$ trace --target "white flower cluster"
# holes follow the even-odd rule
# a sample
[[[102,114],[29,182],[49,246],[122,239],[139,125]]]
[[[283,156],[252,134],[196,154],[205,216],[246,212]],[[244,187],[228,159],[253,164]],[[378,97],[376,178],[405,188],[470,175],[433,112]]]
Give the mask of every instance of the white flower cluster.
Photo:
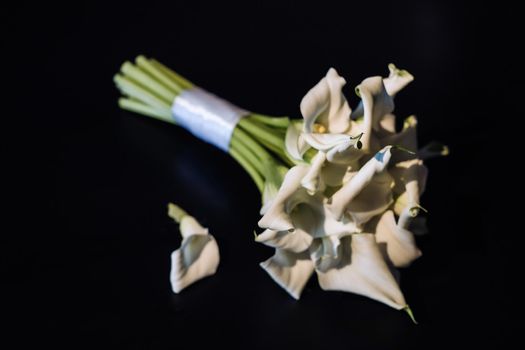
[[[332,67],[325,77],[306,94],[299,106],[304,120],[290,124],[286,137],[286,150],[299,164],[289,169],[276,195],[265,199],[259,226],[266,230],[256,237],[256,241],[275,248],[275,255],[261,264],[274,280],[292,296],[298,300],[310,276],[316,272],[321,289],[351,292],[369,297],[397,309],[404,309],[408,307],[398,283],[396,268],[407,266],[422,254],[416,246],[413,233],[423,221],[416,217],[421,209],[419,199],[425,187],[427,171],[417,150],[416,120],[414,116],[407,118],[401,131],[395,131],[394,96],[413,80],[413,75],[390,64],[388,77],[369,77],[356,87],[356,92],[362,100],[353,112],[341,90],[346,82]],[[309,162],[304,160],[310,154]]]

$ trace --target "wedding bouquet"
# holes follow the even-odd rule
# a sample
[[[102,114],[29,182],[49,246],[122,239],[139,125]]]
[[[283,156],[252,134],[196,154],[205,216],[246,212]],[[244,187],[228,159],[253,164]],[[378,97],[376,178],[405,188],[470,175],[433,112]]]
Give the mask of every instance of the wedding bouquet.
[[[275,249],[275,254],[261,264],[269,276],[297,300],[314,271],[322,289],[350,292],[366,296],[413,315],[399,287],[397,268],[407,266],[421,255],[413,235],[426,232],[424,219],[418,216],[421,210],[420,197],[425,188],[427,172],[422,160],[449,152],[446,147],[433,144],[418,150],[415,116],[406,117],[402,130],[396,132],[396,118],[393,113],[395,95],[414,79],[411,74],[390,64],[388,77],[371,77],[362,81],[355,90],[361,101],[355,109],[351,109],[341,89],[347,83],[333,68],[305,95],[300,104],[302,120],[268,116],[246,111],[203,90],[157,61],[139,55],[134,64],[126,62],[113,80],[125,97],[119,99],[119,105],[124,109],[182,126],[198,137],[229,153],[249,174],[262,195],[261,218],[258,224],[264,230],[254,240]]]

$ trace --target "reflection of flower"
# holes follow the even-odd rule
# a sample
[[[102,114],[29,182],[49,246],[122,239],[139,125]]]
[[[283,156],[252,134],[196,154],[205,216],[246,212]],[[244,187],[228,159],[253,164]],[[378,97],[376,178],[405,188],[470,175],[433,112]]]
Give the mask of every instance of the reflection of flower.
[[[292,122],[288,128],[286,139],[287,153],[299,163],[288,171],[277,194],[259,222],[259,226],[265,229],[255,240],[276,249],[275,255],[261,264],[274,280],[294,297],[299,298],[307,281],[315,270],[322,288],[326,290],[340,290],[365,295],[398,309],[408,308],[390,268],[407,266],[421,254],[410,231],[411,226],[420,209],[419,198],[425,187],[427,171],[421,159],[417,158],[416,118],[412,116],[406,119],[403,130],[395,133],[394,96],[414,79],[409,73],[390,64],[388,78],[374,77],[365,79],[355,90],[362,100],[353,113],[341,90],[346,81],[331,68],[325,77],[305,95],[301,103],[302,122]]]
[[[213,236],[209,234],[207,229],[203,228],[194,218],[188,215],[181,209],[175,205],[170,203],[168,215],[180,224],[180,230],[183,240],[180,248],[174,251],[171,256],[172,266],[170,277],[172,288],[175,293],[179,292],[196,281],[215,273],[220,260],[218,246]]]

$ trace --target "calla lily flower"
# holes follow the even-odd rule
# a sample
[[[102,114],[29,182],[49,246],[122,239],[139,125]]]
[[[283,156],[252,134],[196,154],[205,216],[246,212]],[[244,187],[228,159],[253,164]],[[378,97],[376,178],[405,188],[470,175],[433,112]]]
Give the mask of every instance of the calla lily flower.
[[[337,264],[332,268],[324,270],[317,270],[318,280],[322,289],[329,290],[350,292],[368,297],[383,303],[399,310],[407,308],[407,304],[396,280],[390,271],[382,256],[374,234],[366,233],[352,235],[343,239],[338,249],[340,250],[338,255]]]
[[[395,180],[395,186],[392,191],[397,195],[394,207],[394,212],[401,217],[401,226],[408,229],[411,218],[415,218],[421,209],[420,202],[420,197],[425,190],[428,171],[421,160],[417,159],[412,159],[398,163],[393,167],[389,171]]]
[[[309,196],[304,188],[302,188],[301,181],[307,173],[309,169],[309,167],[305,165],[297,165],[289,170],[285,176],[281,186],[271,205],[258,223],[261,228],[268,228],[277,231],[292,231],[296,229],[290,216],[296,205],[302,202],[306,202],[309,200]]]
[[[396,267],[407,267],[416,259],[422,255],[421,251],[417,248],[413,234],[405,228],[395,221],[394,213],[390,210],[387,210],[381,217],[376,228],[376,238],[377,242],[380,246],[384,243],[385,247],[386,259],[391,262]]]
[[[375,208],[370,211],[376,215],[385,210],[391,204],[391,190],[392,184],[388,174],[378,176],[386,169],[391,157],[391,146],[386,146],[373,157],[340,189],[332,196],[329,205],[330,211],[337,220],[341,220],[343,216],[349,209],[349,207],[362,191],[372,184],[371,191],[364,200],[380,201],[379,206],[374,205]],[[369,215],[360,220],[362,223],[366,222]]]
[[[392,134],[381,139],[380,142],[382,146],[393,145],[398,146],[415,153],[418,149],[417,134],[417,118],[412,115],[405,119],[402,131]],[[415,158],[415,155],[407,152],[397,152],[393,157],[391,161],[394,164],[402,161],[411,159]]]
[[[342,88],[346,83],[344,79],[338,75],[334,68],[330,68],[326,76],[304,96],[300,108],[304,119],[301,132],[300,125],[292,123],[288,128],[286,136],[286,147],[289,154],[296,160],[301,160],[307,148],[312,147],[327,154],[328,161],[349,162],[361,156],[353,146],[359,142],[360,136],[349,136],[349,132],[353,123],[350,119],[351,110],[342,92]]]
[[[274,280],[278,284],[290,294],[294,299],[299,299],[303,289],[310,278],[314,270],[313,264],[307,253],[295,253],[280,249],[276,249],[275,255],[269,259],[261,263],[260,265]]]
[[[363,151],[370,152],[375,152],[377,149],[377,137],[383,137],[395,132],[395,116],[391,113],[394,107],[394,98],[396,94],[412,81],[414,78],[408,71],[397,69],[393,63],[388,66],[390,73],[387,78],[373,77],[365,79],[361,84],[356,87],[356,93],[363,99],[353,112],[351,117],[355,120],[364,117],[360,124],[361,130],[364,134],[363,143]],[[383,146],[396,143],[388,143],[382,142]],[[372,136],[374,131],[375,137]]]
[[[183,240],[180,248],[174,251],[171,256],[172,263],[170,277],[172,288],[175,293],[179,293],[186,287],[203,278],[214,274],[218,266],[220,259],[218,246],[213,236],[209,234],[207,229],[201,226],[194,217],[188,215],[182,209],[171,203],[170,202],[168,215],[176,221],[180,223],[180,230]]]
[[[300,109],[304,119],[304,133],[315,133],[314,123],[318,123],[325,131],[332,134],[343,133],[347,131],[350,125],[350,118],[351,110],[346,99],[342,93],[342,88],[346,83],[345,79],[339,76],[337,72],[334,68],[330,68],[325,77],[307,93],[301,102]]]
[[[394,103],[393,99],[387,92],[381,77],[371,77],[364,80],[361,84],[356,87],[356,93],[362,98],[362,102],[354,112],[352,116],[355,118],[363,117],[363,121],[360,125],[363,135],[362,140],[362,147],[363,151],[368,153],[376,151],[380,148],[377,139],[373,137],[373,131],[377,132],[382,130],[381,126],[383,117],[390,114],[394,108]]]

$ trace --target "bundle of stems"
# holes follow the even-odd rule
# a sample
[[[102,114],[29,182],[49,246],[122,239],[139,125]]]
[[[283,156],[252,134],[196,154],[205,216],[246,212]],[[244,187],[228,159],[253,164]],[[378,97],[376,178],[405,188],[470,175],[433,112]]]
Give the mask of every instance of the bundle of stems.
[[[251,113],[241,119],[234,130],[230,142],[229,153],[248,173],[262,194],[266,182],[274,180],[276,170],[282,175],[289,167],[294,165],[294,161],[286,154],[284,140],[290,121],[289,117],[275,117],[249,112]],[[170,123],[176,124],[171,109],[174,100],[182,91],[193,88],[192,83],[156,60],[141,55],[136,58],[134,63],[127,61],[122,64],[120,72],[114,76],[114,82],[123,95],[118,102],[121,108]]]

